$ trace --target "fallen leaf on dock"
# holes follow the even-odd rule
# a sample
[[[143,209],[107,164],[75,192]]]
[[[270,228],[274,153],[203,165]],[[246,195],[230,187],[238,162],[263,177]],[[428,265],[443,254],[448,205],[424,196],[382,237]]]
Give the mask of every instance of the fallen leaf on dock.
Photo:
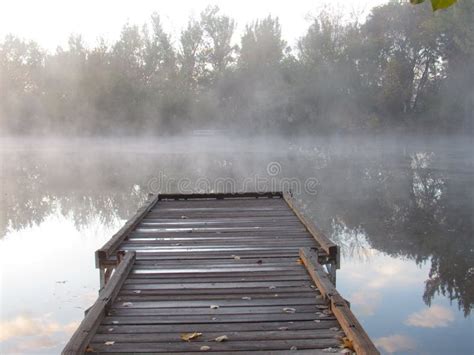
[[[335,348],[330,347],[328,348],[322,349],[323,352],[334,353],[338,352],[340,350]]]
[[[290,349],[291,351],[295,351],[299,349],[295,346],[292,346]]]
[[[107,341],[104,343],[106,346],[110,346],[114,344],[116,342],[114,341]]]
[[[343,347],[349,349],[353,351],[355,351],[353,344],[353,342],[347,337],[343,337],[345,338],[342,338],[343,343]]]
[[[277,287],[275,286],[271,285],[273,286],[269,286],[269,289],[274,289]]]
[[[182,217],[181,215],[181,219],[187,219],[188,217],[183,215]]]
[[[113,324],[119,324],[119,321],[112,321]]]
[[[288,327],[279,327],[278,329],[282,331],[284,331],[288,330]]]
[[[234,256],[233,258],[236,260],[240,260],[241,259],[240,256]]]
[[[296,309],[295,308],[291,308],[287,307],[288,308],[283,308],[283,311],[286,313],[295,313],[296,311]]]
[[[228,339],[227,335],[223,335],[221,336],[220,336],[216,338],[215,339],[216,342],[220,342],[227,341]]]
[[[125,302],[121,305],[124,307],[129,307],[133,305],[133,303],[131,302]]]
[[[94,352],[95,351],[91,346],[87,346],[86,350],[84,351],[87,352]]]
[[[211,349],[210,346],[204,345],[205,346],[201,346],[200,349],[202,351],[207,351]]]
[[[210,308],[213,309],[217,309],[220,307],[217,305],[210,305]]]
[[[110,332],[114,330],[114,328],[109,328],[108,331]]]
[[[136,290],[134,291],[133,292],[133,293],[138,294],[142,293],[141,292],[141,290]]]
[[[244,296],[243,298],[242,296],[242,300],[251,300],[251,297]]]
[[[337,327],[333,327],[329,329],[332,331],[339,331],[339,328]]]
[[[188,342],[192,340],[197,338],[202,335],[202,333],[196,332],[192,333],[184,333],[180,336],[183,341],[187,341]]]

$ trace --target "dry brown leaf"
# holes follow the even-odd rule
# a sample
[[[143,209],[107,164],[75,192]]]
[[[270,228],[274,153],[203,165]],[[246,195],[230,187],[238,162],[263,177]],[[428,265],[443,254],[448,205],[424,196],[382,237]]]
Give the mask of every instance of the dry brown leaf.
[[[181,335],[181,339],[188,342],[192,340],[197,338],[202,335],[202,333],[196,332],[192,333],[182,333]]]
[[[87,349],[86,347],[85,352],[94,352],[95,351],[91,346],[87,346]]]
[[[216,337],[215,340],[217,342],[223,342],[228,340],[228,339],[227,335],[221,335],[223,336]]]
[[[342,338],[343,343],[343,347],[349,349],[353,351],[355,351],[353,343],[348,337],[343,337],[345,338]]]

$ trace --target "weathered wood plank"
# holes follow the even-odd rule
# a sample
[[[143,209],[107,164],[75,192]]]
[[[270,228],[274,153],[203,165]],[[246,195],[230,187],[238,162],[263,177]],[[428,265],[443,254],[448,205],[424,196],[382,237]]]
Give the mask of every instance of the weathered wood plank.
[[[112,237],[103,247],[96,251],[96,267],[101,268],[101,261],[107,259],[115,253],[126,236],[139,224],[141,220],[150,210],[155,205],[158,200],[158,196],[151,195],[145,205],[141,207],[133,217],[115,234]]]
[[[339,346],[341,340],[333,338],[334,339],[311,339],[307,340],[301,339],[262,341],[229,341],[220,343],[216,342],[209,343],[199,342],[163,343],[115,343],[109,346],[102,343],[94,343],[90,346],[96,351],[108,352],[109,351],[125,351],[163,353],[174,353],[190,351],[202,352],[199,347],[207,343],[213,351],[230,351],[228,350],[245,351],[272,350],[285,350],[289,351],[291,348],[304,349],[322,349]]]
[[[135,257],[135,253],[131,252],[126,254],[124,258],[117,268],[110,280],[105,287],[99,294],[99,298],[89,310],[81,323],[67,344],[62,353],[64,355],[75,355],[84,352],[90,340],[95,333],[101,322],[105,316],[108,308],[115,299],[119,291],[127,276],[132,268]]]
[[[327,329],[314,329],[310,330],[298,330],[300,331],[288,330],[260,331],[250,331],[228,332],[225,333],[231,341],[277,340],[304,339],[324,339],[339,338],[343,336],[343,332]],[[169,333],[121,334],[114,330],[104,334],[98,334],[94,336],[92,343],[100,343],[110,341],[129,343],[146,342],[156,343],[163,342],[175,342],[182,343],[179,332]],[[203,332],[202,336],[196,339],[195,342],[211,342],[219,336],[224,334],[221,332]]]
[[[182,309],[191,308],[210,308],[210,306],[215,304],[221,307],[251,307],[275,306],[292,307],[289,305],[327,305],[326,301],[316,297],[306,298],[295,297],[293,298],[272,298],[258,299],[242,300],[241,298],[235,299],[222,299],[213,301],[205,300],[186,300],[188,301],[170,300],[163,301],[161,300],[157,300],[153,297],[139,295],[135,295],[136,299],[133,305],[137,304],[136,307],[150,305],[154,308],[178,308]],[[128,308],[122,303],[129,301],[131,297],[126,298],[122,296],[112,307],[112,309],[119,308]]]
[[[310,221],[300,210],[297,206],[295,199],[288,193],[283,193],[283,197],[287,204],[298,217],[311,235],[315,238],[316,241],[320,244],[321,248],[327,252],[329,256],[339,261],[339,247],[325,236],[325,234]]]
[[[202,199],[225,199],[232,198],[230,199],[249,198],[282,198],[282,192],[236,192],[234,193],[205,193],[183,194],[159,194],[159,200],[179,200]]]
[[[311,321],[295,321],[289,322],[285,321],[281,322],[276,321],[263,322],[257,323],[253,322],[231,323],[195,323],[191,324],[183,323],[179,324],[141,325],[125,325],[121,324],[101,325],[98,330],[98,333],[108,334],[112,332],[123,334],[169,333],[182,333],[195,332],[198,328],[200,332],[204,332],[259,331],[276,331],[283,327],[288,330],[318,330],[329,329],[340,325],[334,318],[331,319],[322,319],[318,322]]]
[[[199,315],[195,316],[191,315],[179,316],[180,315],[162,316],[108,316],[103,319],[103,324],[137,324],[160,324],[201,323],[230,323],[253,322],[286,321],[300,321],[328,319],[335,319],[334,317],[322,314],[300,313],[286,313],[282,312],[281,314],[257,314],[235,315],[227,315],[223,316],[215,315]]]
[[[346,301],[340,295],[334,286],[330,281],[328,276],[323,267],[319,264],[317,255],[310,248],[304,248],[300,250],[300,256],[309,273],[318,287],[322,295],[331,302],[331,309],[334,314],[340,323],[342,328],[353,344],[357,354],[375,355],[379,353],[375,346],[370,339],[350,309]]]

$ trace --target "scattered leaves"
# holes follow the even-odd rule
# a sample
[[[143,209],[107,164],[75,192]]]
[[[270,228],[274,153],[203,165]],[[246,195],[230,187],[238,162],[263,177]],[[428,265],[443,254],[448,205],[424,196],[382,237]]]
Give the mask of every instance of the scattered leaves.
[[[116,343],[115,342],[115,341],[107,341],[104,343],[106,346],[110,346]]]
[[[353,351],[355,351],[353,343],[348,337],[343,337],[345,338],[342,338],[343,343],[343,347],[349,349]]]
[[[211,349],[210,346],[204,345],[200,347],[200,350],[203,351],[207,351]]]
[[[221,335],[223,336],[216,337],[215,340],[217,342],[223,342],[228,340],[228,336],[226,335]]]
[[[192,333],[182,333],[181,336],[180,336],[183,341],[187,341],[188,342],[192,340],[197,338],[203,334],[198,332],[194,332]]]
[[[287,313],[291,313],[291,314],[296,312],[296,309],[295,308],[285,307],[287,308],[283,308],[283,312]]]

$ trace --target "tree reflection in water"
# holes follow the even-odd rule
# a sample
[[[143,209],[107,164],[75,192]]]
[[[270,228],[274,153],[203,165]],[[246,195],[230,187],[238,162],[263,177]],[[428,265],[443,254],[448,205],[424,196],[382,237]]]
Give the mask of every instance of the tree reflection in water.
[[[8,232],[39,224],[55,210],[73,220],[79,230],[98,217],[105,226],[119,219],[128,219],[145,200],[149,187],[149,181],[159,173],[171,183],[166,186],[166,192],[177,191],[179,178],[186,178],[192,181],[203,177],[236,179],[236,188],[248,176],[268,177],[265,167],[271,161],[278,161],[283,169],[276,179],[297,178],[301,180],[314,176],[319,182],[317,195],[302,192],[297,196],[306,211],[329,235],[343,246],[344,252],[370,258],[369,247],[396,257],[407,257],[419,263],[429,261],[431,266],[423,297],[428,306],[436,294],[442,294],[456,301],[467,317],[474,305],[474,260],[473,213],[474,209],[472,156],[445,149],[442,153],[427,150],[399,148],[386,150],[379,153],[362,151],[356,146],[337,151],[312,145],[304,147],[295,144],[285,147],[284,151],[263,154],[227,152],[195,153],[191,154],[106,152],[93,154],[87,153],[41,154],[30,151],[2,153],[1,177],[3,190],[0,221],[0,236],[4,237]]]

